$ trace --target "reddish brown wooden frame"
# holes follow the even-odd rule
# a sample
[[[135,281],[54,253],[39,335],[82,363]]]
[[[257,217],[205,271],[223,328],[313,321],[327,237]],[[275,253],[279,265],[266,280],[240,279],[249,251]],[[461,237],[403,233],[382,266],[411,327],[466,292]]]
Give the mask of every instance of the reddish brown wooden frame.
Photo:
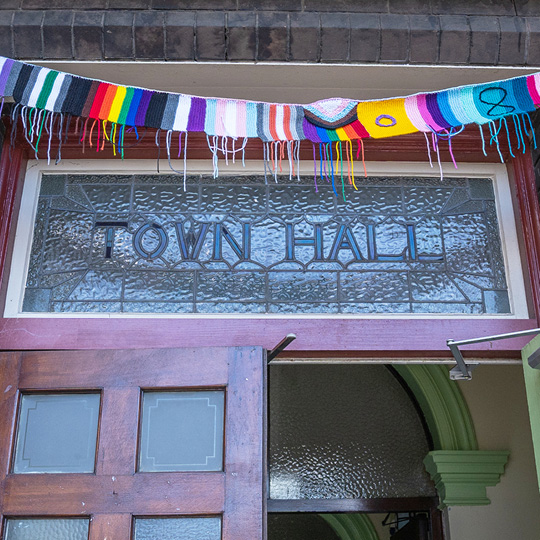
[[[534,185],[534,173],[529,151],[508,162],[513,170],[528,264],[534,316],[528,319],[476,319],[472,328],[470,321],[458,318],[386,319],[284,319],[256,318],[174,319],[36,318],[0,319],[0,349],[90,349],[98,345],[103,348],[192,347],[217,345],[232,346],[256,344],[270,349],[291,331],[297,334],[297,339],[288,349],[289,354],[317,356],[337,355],[357,357],[366,356],[392,357],[397,356],[426,356],[451,357],[446,345],[447,338],[462,339],[518,331],[536,327],[540,308],[540,213]],[[19,138],[14,149],[4,144],[0,166],[0,206],[3,210],[0,225],[0,275],[5,287],[9,256],[8,248],[12,240],[16,210],[16,196],[29,154],[27,143]],[[366,159],[389,161],[425,161],[427,157],[424,136],[416,134],[396,138],[364,141]],[[488,157],[483,156],[477,127],[468,128],[453,141],[454,153],[459,161],[498,161],[498,155],[494,148],[488,148]],[[474,345],[466,350],[464,354],[502,357],[517,357],[527,338]],[[99,153],[87,147],[84,155],[78,142],[72,140],[62,146],[63,159],[113,157],[110,147]],[[156,158],[155,136],[151,133],[146,135],[135,149],[126,150],[126,158]],[[204,136],[192,134],[188,151],[189,158],[211,160]],[[262,159],[262,145],[258,140],[247,144],[246,159]],[[303,143],[301,158],[312,159],[311,144]],[[449,161],[451,156],[443,147],[442,160]],[[131,133],[126,139],[126,146],[135,142]],[[502,145],[503,156],[509,160],[509,150]]]
[[[2,534],[2,517],[58,516],[58,509],[65,517],[92,516],[89,540],[99,540],[107,536],[116,540],[130,540],[131,516],[222,515],[223,539],[247,540],[264,537],[266,500],[262,498],[265,466],[265,444],[264,440],[265,406],[263,351],[256,347],[236,348],[91,351],[40,351],[0,353],[0,387],[2,391],[0,402],[0,538]],[[212,387],[226,387],[225,461],[223,471],[195,473],[136,473],[140,388],[145,387],[159,389]],[[97,466],[94,474],[10,474],[10,465],[16,422],[17,406],[20,392],[55,392],[74,389],[102,390]]]

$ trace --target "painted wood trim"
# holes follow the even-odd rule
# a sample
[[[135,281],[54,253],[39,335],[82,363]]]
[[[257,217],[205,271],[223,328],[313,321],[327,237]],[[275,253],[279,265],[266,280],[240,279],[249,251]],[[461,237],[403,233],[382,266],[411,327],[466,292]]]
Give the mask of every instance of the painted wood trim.
[[[449,379],[448,366],[436,365],[393,365],[394,368],[407,384],[413,393],[423,413],[433,440],[435,450],[478,450],[478,445],[473,422],[466,402],[457,384]]]
[[[536,336],[522,351],[523,359],[523,367],[528,406],[534,452],[536,465],[538,485],[540,490],[540,370],[531,368],[528,363],[529,357],[540,348],[540,336]]]
[[[527,144],[525,153],[518,152],[513,160],[513,173],[521,218],[521,223],[523,230],[523,239],[525,246],[532,297],[532,302],[537,320],[540,320],[540,208],[535,180],[535,174],[530,149]]]
[[[11,148],[8,140],[5,140],[0,153],[0,265],[0,290],[2,290],[4,280],[7,280],[8,273],[6,263],[12,228],[16,225],[14,217],[14,210],[18,186],[26,169],[26,162],[27,162],[25,149],[21,146]],[[10,135],[6,132],[6,138]]]
[[[274,512],[293,513],[300,512],[323,513],[356,513],[360,512],[367,513],[423,511],[429,511],[436,508],[439,503],[439,497],[412,497],[408,498],[381,498],[339,499],[305,499],[289,500],[269,499],[267,506],[268,512]]]
[[[532,319],[516,320],[485,319],[481,320],[439,319],[346,319],[222,319],[218,318],[204,319],[193,318],[180,320],[143,318],[124,319],[90,318],[10,318],[0,320],[0,349],[8,350],[93,349],[129,349],[228,346],[247,346],[251,343],[270,350],[292,331],[298,337],[287,349],[287,356],[294,357],[295,351],[316,351],[320,357],[344,356],[357,357],[376,355],[382,357],[431,357],[452,358],[445,341],[450,338],[471,337],[471,324],[474,324],[474,336],[492,335],[536,328],[536,321]],[[480,355],[493,358],[519,358],[521,348],[527,344],[526,338],[479,344],[464,351],[465,358]]]
[[[425,467],[434,482],[441,500],[440,509],[450,506],[468,506],[489,505],[490,501],[485,488],[494,486],[498,484],[502,475],[510,453],[506,451],[457,451],[430,451],[424,460]]]

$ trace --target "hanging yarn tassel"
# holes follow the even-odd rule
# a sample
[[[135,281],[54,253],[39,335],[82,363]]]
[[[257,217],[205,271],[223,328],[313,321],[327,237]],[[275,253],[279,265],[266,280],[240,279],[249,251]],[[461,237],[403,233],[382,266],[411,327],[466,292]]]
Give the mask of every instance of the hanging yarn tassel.
[[[277,140],[273,144],[274,148],[273,149],[274,157],[275,161],[273,169],[274,173],[274,177],[275,183],[278,183],[278,176],[277,178],[278,172],[278,161],[280,158],[280,151]]]
[[[266,163],[266,149],[265,144],[266,143],[262,142],[263,156],[263,162],[264,172],[265,184],[267,184],[266,169],[267,164]]]
[[[452,129],[448,133],[448,140],[449,152],[455,169],[459,169],[458,168],[456,161],[454,157],[452,146],[452,139],[455,134],[453,134]]]
[[[289,165],[289,180],[292,180],[293,174],[295,173],[294,166],[292,151],[292,141],[288,141],[286,142],[287,146],[287,154]]]
[[[264,141],[262,142],[263,146],[263,155],[264,175],[265,183],[267,186],[268,182],[267,176],[268,162],[268,154],[269,152],[268,143]]]
[[[524,137],[520,119],[519,115],[512,115],[513,120],[518,140],[518,151],[521,147],[522,153],[525,153],[526,149],[525,142],[525,137]]]
[[[160,171],[160,159],[161,147],[161,143],[160,139],[161,129],[157,129],[155,136],[155,143],[158,149],[157,158],[157,172],[159,175]]]
[[[63,113],[60,113],[59,118],[58,136],[59,145],[55,162],[56,166],[61,160],[61,156],[63,137],[64,120],[65,120]]]
[[[443,181],[443,173],[441,161],[440,157],[440,153],[438,141],[438,135],[436,132],[432,131],[432,142],[434,151],[436,152],[438,164],[440,172],[440,180]]]
[[[524,113],[522,116],[524,129],[526,134],[529,139],[533,144],[534,149],[538,148],[537,147],[535,132],[534,128],[533,128],[531,119],[529,113]],[[530,129],[530,133],[526,126],[525,122],[525,118],[526,118],[529,124]]]
[[[504,122],[507,139],[509,150],[511,157],[515,158],[515,156],[512,150],[512,145],[510,137],[510,135],[506,119],[507,118],[503,118]],[[519,135],[518,137],[518,150],[519,148]],[[517,134],[517,129],[516,131],[516,136]],[[515,123],[514,121],[514,125],[515,127]]]
[[[504,163],[504,159],[500,149],[500,145],[498,135],[500,131],[502,126],[502,122],[499,123],[498,131],[496,127],[495,121],[490,121],[488,125],[490,132],[491,137],[490,138],[490,146],[494,144],[496,145],[497,151],[499,155],[501,163]]]
[[[433,163],[431,153],[430,143],[426,132],[423,132],[426,142],[427,149],[430,166],[432,169],[433,167]]]
[[[453,164],[456,169],[458,168],[453,152],[452,145],[452,139],[463,131],[464,127],[463,124],[457,132],[453,127],[449,130],[444,128],[443,132],[436,132],[435,136],[437,137],[437,146],[440,139],[447,139],[448,141],[449,151]]]
[[[332,146],[330,143],[326,143],[328,144],[329,160],[331,168],[331,178],[332,188],[333,190],[335,195],[338,196],[335,185],[334,167],[333,162]]]
[[[50,160],[51,142],[53,134],[53,126],[55,118],[55,117],[54,113],[51,113],[50,116],[48,130],[47,129],[48,137],[48,143],[47,158],[47,162],[49,166],[50,164]]]
[[[106,129],[106,121],[102,121],[102,131],[101,136],[102,134],[102,139],[100,151],[102,151],[104,150],[105,142],[107,136]]]
[[[351,181],[353,186],[355,190],[359,190],[358,189],[355,183],[354,167],[353,146],[353,142],[349,140],[349,152],[348,159],[350,156],[351,177]]]
[[[301,146],[301,142],[300,140],[296,142],[297,146],[297,153],[296,157],[297,161],[297,181],[299,182],[301,181],[300,174],[300,166]]]
[[[319,143],[319,161],[320,167],[319,166],[320,173],[319,175],[322,181],[323,178],[323,160],[322,143]]]
[[[207,133],[206,137],[209,150],[211,151],[213,158],[212,157],[213,169],[213,179],[217,178],[219,173],[218,162],[218,137],[213,135],[211,143],[210,138]]]
[[[121,157],[123,161],[124,159],[124,151],[125,147],[124,142],[125,130],[126,132],[125,126],[122,126],[121,133]]]
[[[42,119],[40,125],[38,137],[36,143],[36,152],[35,156],[37,160],[38,158],[38,149],[39,143],[41,139],[43,128],[47,118],[47,114],[42,114]]]
[[[181,172],[177,170],[172,166],[171,157],[171,153],[172,135],[173,131],[171,130],[167,130],[166,135],[166,147],[168,162],[169,168],[174,172],[178,174],[181,174]],[[184,190],[185,192],[185,188],[184,186]]]
[[[117,124],[113,123],[111,129],[111,140],[113,152],[113,155],[115,158],[116,154],[116,125]]]
[[[323,143],[324,157],[323,165],[324,167],[324,174],[327,182],[330,182],[330,178],[328,173],[329,169],[328,164],[329,155],[327,146],[326,142],[324,145]]]
[[[227,149],[228,141],[228,137],[226,136],[222,136],[221,139],[221,151],[224,156],[225,160],[225,164],[228,166],[229,165],[228,156],[228,147]]]
[[[185,135],[183,151],[183,161],[184,171],[183,169],[184,177],[184,191],[186,191],[186,187],[187,167],[187,149],[188,137],[188,133],[186,130]]]
[[[351,175],[351,171],[350,150],[350,142],[348,139],[346,142],[345,148],[345,152],[347,159],[347,167],[348,183],[352,185]]]
[[[342,146],[341,142],[336,142],[336,172],[338,167],[338,162],[340,166],[340,175],[342,190],[342,196],[344,201],[346,201],[345,194],[345,188],[343,170],[343,157]]]
[[[363,139],[359,137],[358,141],[357,158],[358,159],[360,155],[360,153],[361,153],[364,172],[364,177],[368,178],[367,177],[367,170],[365,162],[365,155]]]
[[[483,126],[482,124],[478,124],[482,142],[482,147],[483,155],[487,157],[486,149],[485,144],[485,140],[483,130]]]
[[[318,192],[317,177],[317,165],[316,152],[315,143],[313,142],[312,141],[313,158],[314,172],[314,176],[313,176],[316,194]],[[322,168],[322,162],[321,164],[321,170]]]

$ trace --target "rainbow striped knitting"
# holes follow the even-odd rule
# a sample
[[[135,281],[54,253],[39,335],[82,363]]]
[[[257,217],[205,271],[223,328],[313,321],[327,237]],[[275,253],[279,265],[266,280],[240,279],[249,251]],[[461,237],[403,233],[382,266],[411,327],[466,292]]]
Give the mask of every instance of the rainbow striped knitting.
[[[62,123],[64,116],[85,118],[91,138],[96,123],[105,131],[107,124],[111,125],[112,142],[121,150],[126,129],[144,127],[167,131],[169,141],[171,132],[187,132],[205,132],[214,156],[214,167],[217,175],[217,153],[222,152],[226,157],[245,147],[245,139],[258,138],[265,143],[265,157],[267,161],[284,155],[284,145],[290,162],[299,158],[299,141],[308,140],[323,146],[332,156],[332,144],[368,138],[382,138],[423,131],[435,138],[453,136],[457,129],[467,124],[489,124],[492,142],[498,143],[497,137],[504,123],[507,134],[506,117],[512,117],[517,130],[532,130],[529,115],[540,103],[540,73],[489,83],[465,86],[429,93],[421,93],[405,97],[360,102],[339,98],[324,100],[307,105],[268,103],[229,99],[207,98],[119,85],[72,75],[6,58],[0,56],[0,97],[13,99],[15,105],[12,110],[13,119],[21,117],[30,142],[37,148],[44,126],[49,134],[55,121]],[[228,139],[244,139],[244,144],[233,150],[228,148]],[[343,156],[343,150],[337,146],[335,150]],[[347,160],[352,152],[347,146]]]

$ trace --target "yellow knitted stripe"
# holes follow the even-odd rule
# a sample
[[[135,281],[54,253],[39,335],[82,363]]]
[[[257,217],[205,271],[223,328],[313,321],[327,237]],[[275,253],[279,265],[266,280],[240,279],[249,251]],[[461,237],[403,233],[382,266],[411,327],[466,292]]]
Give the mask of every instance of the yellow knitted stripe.
[[[346,141],[351,139],[349,137],[343,128],[337,128],[336,131],[337,136],[339,137],[340,141]]]
[[[373,138],[382,138],[417,132],[418,130],[410,121],[407,116],[404,103],[404,98],[395,98],[386,100],[363,102],[359,102],[357,110],[359,120]]]
[[[126,91],[127,91],[126,87],[119,86],[115,95],[111,108],[109,115],[108,120],[112,122],[117,122],[121,111],[124,99],[126,95]]]

